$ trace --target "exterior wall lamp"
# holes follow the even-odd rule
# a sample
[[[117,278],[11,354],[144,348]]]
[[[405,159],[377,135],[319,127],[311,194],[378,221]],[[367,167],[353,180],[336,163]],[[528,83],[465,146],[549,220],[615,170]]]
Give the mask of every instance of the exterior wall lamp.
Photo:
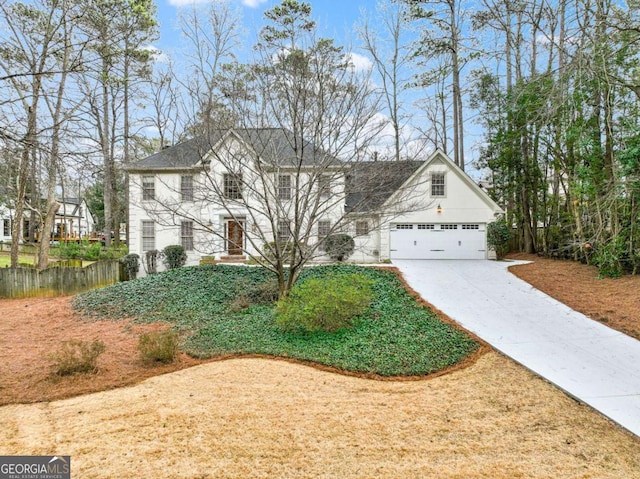
[[[440,204],[439,205],[438,203],[437,208],[436,210],[438,214],[441,214],[442,212],[442,208]]]

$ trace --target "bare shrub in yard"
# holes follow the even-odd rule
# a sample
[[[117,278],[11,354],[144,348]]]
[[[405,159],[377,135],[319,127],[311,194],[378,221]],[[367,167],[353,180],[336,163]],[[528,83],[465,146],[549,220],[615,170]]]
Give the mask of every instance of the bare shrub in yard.
[[[256,305],[266,305],[274,303],[278,298],[278,283],[274,280],[271,280],[255,285],[249,285],[243,286],[243,290],[239,292],[233,301],[230,305],[231,312],[239,312],[245,310],[251,306]]]
[[[259,284],[247,290],[247,294],[252,304],[270,304],[275,302],[278,298],[279,290],[277,280],[270,280]]]
[[[245,293],[241,293],[234,299],[230,306],[230,310],[233,312],[240,312],[249,308],[252,304],[250,297]]]
[[[144,361],[149,362],[158,362],[167,364],[175,361],[179,351],[179,338],[178,333],[172,330],[164,330],[160,331],[142,334],[139,339],[138,348]]]
[[[76,339],[72,339],[61,343],[60,349],[50,355],[50,359],[54,362],[53,367],[53,373],[59,376],[65,376],[77,373],[93,373],[97,372],[97,358],[105,351],[106,347],[102,341],[98,340],[91,342]]]

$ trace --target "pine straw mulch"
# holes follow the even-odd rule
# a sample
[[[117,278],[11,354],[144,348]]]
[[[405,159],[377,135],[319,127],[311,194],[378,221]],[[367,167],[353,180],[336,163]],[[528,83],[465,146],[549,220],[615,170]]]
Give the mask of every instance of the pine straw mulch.
[[[147,378],[191,366],[202,362],[182,354],[177,362],[169,365],[151,366],[144,364],[139,358],[137,347],[139,334],[168,327],[160,324],[134,325],[127,321],[86,321],[70,305],[71,297],[58,298],[0,299],[0,405],[15,403],[28,403],[54,400],[138,383]],[[62,341],[77,339],[88,341],[102,340],[108,349],[98,358],[99,374],[77,375],[61,378],[51,374],[53,363],[49,356],[58,350]]]
[[[68,298],[0,301],[0,404],[9,404],[0,409],[0,454],[71,454],[73,474],[79,477],[150,477],[181,478],[307,477],[576,478],[640,478],[640,440],[498,353],[489,352],[467,367],[425,381],[393,382],[354,378],[291,363],[255,358],[220,361],[204,364],[183,355],[175,365],[152,368],[139,361],[136,345],[139,333],[163,326],[104,321],[85,321],[71,309]],[[511,268],[517,275],[529,274],[544,291],[612,326],[637,333],[637,301],[627,300],[628,290],[639,291],[640,279],[598,280],[594,269],[566,262],[520,257],[535,260],[535,264]],[[100,339],[107,344],[107,352],[101,356],[98,374],[52,380],[47,356],[65,338]],[[93,391],[105,391],[58,401],[49,401]],[[10,404],[44,401],[37,404]]]
[[[629,275],[617,279],[605,278],[600,279],[596,267],[572,261],[542,258],[535,255],[521,254],[512,254],[508,258],[533,261],[529,264],[509,267],[510,272],[575,310],[614,329],[640,340],[640,275],[633,276]]]

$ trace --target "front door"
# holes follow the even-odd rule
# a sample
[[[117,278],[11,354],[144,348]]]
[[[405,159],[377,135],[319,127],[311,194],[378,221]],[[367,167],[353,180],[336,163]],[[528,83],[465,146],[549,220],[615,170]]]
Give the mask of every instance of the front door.
[[[227,255],[243,255],[243,228],[241,223],[234,220],[229,220],[227,223]]]

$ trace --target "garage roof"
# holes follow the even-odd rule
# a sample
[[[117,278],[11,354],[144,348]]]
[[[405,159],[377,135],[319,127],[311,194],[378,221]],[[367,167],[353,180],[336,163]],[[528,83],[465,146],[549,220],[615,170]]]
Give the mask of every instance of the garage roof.
[[[377,161],[354,163],[350,169],[346,181],[347,198],[345,207],[347,212],[357,213],[362,212],[372,212],[380,209],[387,199],[403,185],[425,162],[413,160],[406,160],[402,161]]]

